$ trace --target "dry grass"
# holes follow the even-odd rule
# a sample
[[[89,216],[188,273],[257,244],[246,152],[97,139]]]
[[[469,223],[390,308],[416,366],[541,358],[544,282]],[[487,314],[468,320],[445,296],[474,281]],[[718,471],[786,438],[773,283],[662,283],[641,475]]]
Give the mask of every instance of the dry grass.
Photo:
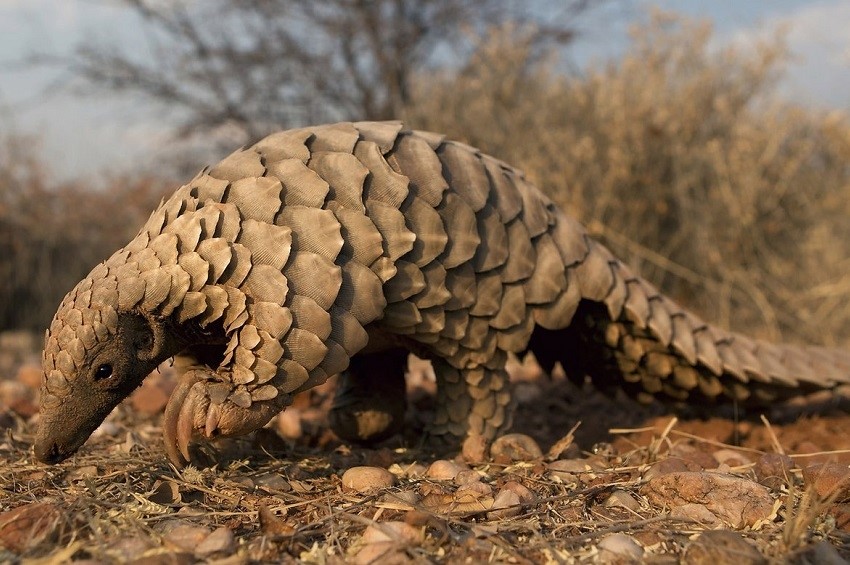
[[[403,521],[423,533],[420,543],[399,543],[393,562],[465,562],[574,563],[598,561],[601,541],[613,533],[624,533],[642,545],[645,558],[664,563],[677,561],[707,525],[671,515],[670,508],[651,503],[642,492],[648,468],[682,452],[682,445],[708,453],[730,448],[755,461],[764,448],[738,447],[689,432],[697,427],[669,418],[650,420],[635,429],[622,429],[613,434],[597,429],[608,441],[582,454],[601,468],[577,474],[577,480],[562,480],[551,474],[544,459],[510,463],[488,462],[472,466],[494,493],[513,480],[533,492],[534,501],[523,501],[515,516],[497,517],[462,501],[458,481],[440,481],[417,474],[416,463],[427,465],[438,456],[418,446],[415,433],[375,450],[347,447],[317,428],[294,441],[284,442],[272,434],[217,443],[219,465],[211,468],[177,470],[166,464],[156,418],[143,418],[123,405],[109,420],[105,432],[91,439],[77,457],[50,468],[34,462],[29,448],[32,426],[19,422],[0,444],[0,512],[38,502],[54,505],[62,511],[51,535],[19,556],[24,558],[91,559],[107,563],[167,553],[189,563],[194,559],[174,534],[175,527],[227,528],[236,539],[227,551],[205,556],[231,563],[303,560],[310,563],[340,563],[355,559],[368,544],[363,535],[368,526]],[[850,550],[848,534],[837,526],[829,505],[811,498],[797,471],[788,478],[789,486],[770,490],[778,514],[752,528],[740,528],[743,538],[770,560],[780,560],[790,551],[824,539],[842,551]],[[359,464],[386,467],[398,475],[397,485],[367,495],[345,491],[339,480],[345,470]],[[584,404],[551,419],[549,431],[562,430],[577,416],[593,423],[595,415],[626,410],[639,422],[641,409],[589,394]],[[520,376],[523,385],[538,387],[536,398],[527,400],[519,409],[528,415],[546,411],[546,403],[563,396],[564,383]],[[714,471],[747,479],[755,478],[752,463]],[[613,493],[623,493],[636,504],[632,509],[611,503]],[[787,442],[791,430],[806,436],[806,423],[779,430]],[[324,389],[313,399],[326,406],[332,390]],[[573,444],[562,457],[583,456]],[[429,503],[429,496],[449,500],[439,506]],[[537,435],[544,449],[555,440]],[[430,413],[414,414],[414,421],[429,419]],[[16,558],[0,549],[0,560]]]
[[[787,55],[779,38],[750,50],[711,48],[711,27],[656,13],[647,25],[635,29],[629,54],[604,68],[588,70],[584,76],[564,78],[547,58],[536,57],[520,29],[495,29],[481,44],[468,66],[422,81],[408,117],[416,126],[449,133],[517,165],[615,251],[666,292],[719,324],[764,337],[845,344],[850,336],[850,194],[850,122],[845,115],[794,107],[777,100],[774,85]]]

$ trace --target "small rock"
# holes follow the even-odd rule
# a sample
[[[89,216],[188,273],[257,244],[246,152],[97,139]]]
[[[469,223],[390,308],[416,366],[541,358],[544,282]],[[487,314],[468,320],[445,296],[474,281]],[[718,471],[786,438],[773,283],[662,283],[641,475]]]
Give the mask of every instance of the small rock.
[[[477,435],[469,435],[463,443],[462,448],[462,456],[467,462],[473,464],[480,463],[486,460],[488,456],[488,442],[483,436]]]
[[[38,406],[36,400],[36,394],[35,390],[21,382],[10,380],[0,381],[0,404],[5,406],[23,418],[29,418],[38,412]]]
[[[585,478],[593,478],[593,472],[602,470],[601,466],[594,461],[586,459],[561,459],[547,464],[546,467],[551,477],[568,484],[578,481],[580,477]]]
[[[767,488],[762,485],[747,479],[709,472],[676,472],[653,477],[640,490],[656,506],[673,508],[686,504],[702,504],[711,512],[733,528],[755,525],[759,521],[768,519],[773,514],[773,501]]]
[[[542,458],[543,454],[540,448],[534,439],[524,434],[513,433],[501,436],[494,441],[490,449],[490,455],[496,463],[507,464],[518,461],[529,461]]]
[[[806,486],[814,489],[821,499],[826,499],[830,497],[839,502],[846,502],[850,497],[850,466],[836,463],[816,463],[803,468],[803,478]]]
[[[100,424],[95,430],[92,434],[92,437],[114,437],[118,435],[121,430],[114,422],[107,420]]]
[[[504,488],[497,493],[493,503],[492,510],[486,514],[489,520],[495,520],[509,518],[519,515],[522,511],[521,502],[520,498],[516,492]]]
[[[621,562],[625,559],[628,562],[639,562],[642,558],[644,551],[640,544],[631,537],[622,533],[615,533],[606,536],[600,540],[597,545],[599,561],[603,563]]]
[[[759,482],[769,488],[776,490],[791,482],[792,474],[791,472],[796,466],[795,462],[787,455],[776,453],[765,453],[755,462],[754,471]]]
[[[744,455],[739,451],[731,449],[721,449],[714,452],[711,456],[720,464],[725,464],[731,467],[737,467],[753,463],[750,459]]]
[[[460,472],[469,468],[467,466],[450,460],[435,460],[429,467],[426,473],[427,477],[437,480],[453,480],[458,474]]]
[[[720,563],[734,563],[738,565],[765,565],[768,561],[753,544],[749,543],[740,533],[728,530],[710,530],[702,533],[686,546],[683,557],[683,562],[692,565],[714,565]]]
[[[74,481],[87,479],[97,477],[98,473],[97,467],[93,465],[87,465],[85,466],[77,467],[71,470],[66,477],[68,481]]]
[[[455,483],[460,486],[472,482],[477,482],[481,480],[482,476],[478,471],[471,469],[468,469],[459,471],[453,479]]]
[[[424,541],[424,533],[423,529],[412,525],[402,521],[390,521],[388,522],[382,522],[368,526],[364,532],[362,538],[363,543],[376,543],[388,541],[401,544],[405,546],[416,546],[420,544]]]
[[[193,553],[200,543],[209,536],[210,532],[208,528],[189,523],[180,523],[175,525],[163,536],[164,540],[184,551]]]
[[[382,501],[386,504],[395,505],[398,509],[411,510],[420,502],[420,497],[414,490],[403,490],[396,492],[388,492],[383,496]]]
[[[785,563],[792,565],[846,565],[847,561],[840,555],[835,547],[826,541],[821,541],[801,548],[789,554],[785,558]]]
[[[393,486],[396,481],[395,476],[387,470],[379,467],[358,466],[349,469],[342,475],[342,485],[345,490],[363,493]]]
[[[676,457],[682,459],[689,466],[688,470],[696,471],[716,468],[718,464],[717,460],[710,454],[689,444],[682,443],[676,445],[670,450],[669,457]]]
[[[723,522],[703,504],[693,503],[686,503],[672,508],[669,513],[670,517],[679,519],[690,522],[694,522],[705,528],[713,528],[722,526]]]
[[[163,411],[168,401],[169,396],[161,387],[149,380],[145,380],[140,387],[133,392],[130,397],[130,401],[134,409],[144,414],[151,415],[157,414]]]
[[[465,493],[469,492],[474,493],[475,496],[484,496],[492,494],[492,487],[489,485],[484,483],[479,480],[475,480],[464,484],[459,487],[456,492],[457,496],[461,496]]]
[[[42,379],[43,371],[39,365],[27,363],[19,367],[16,377],[17,380],[33,390],[37,390],[40,388]]]
[[[510,490],[517,494],[523,504],[533,504],[537,498],[533,492],[523,485],[515,481],[507,481],[502,487],[503,490]]]
[[[615,490],[605,499],[604,504],[605,507],[619,507],[636,512],[640,509],[640,503],[630,492],[622,490]]]
[[[432,488],[427,485],[420,486],[423,495],[421,503],[426,508],[436,513],[464,516],[482,513],[491,510],[495,498],[490,494],[492,489],[488,490],[488,486],[479,482],[465,485],[453,493]]]
[[[392,521],[370,525],[364,533],[361,539],[364,545],[354,557],[353,562],[359,565],[373,564],[379,562],[383,564],[405,563],[410,562],[403,550],[408,547],[414,547],[420,545],[424,539],[424,529],[404,522]]]
[[[196,555],[205,557],[217,553],[230,554],[234,549],[234,537],[233,532],[228,528],[223,526],[218,528],[211,533],[195,548],[194,552]]]
[[[254,480],[256,486],[268,490],[283,492],[288,492],[292,490],[292,488],[288,481],[280,474],[272,472],[257,476]]]
[[[679,457],[668,457],[653,464],[643,475],[643,480],[650,480],[656,477],[667,474],[690,471],[697,472],[703,470],[703,467],[691,461],[687,461]]]
[[[55,541],[58,534],[62,513],[58,507],[48,503],[32,503],[4,512],[0,513],[0,546],[16,553],[23,553],[33,549],[44,543]]]
[[[109,541],[109,553],[121,562],[130,562],[134,560],[138,562],[144,559],[143,555],[152,548],[154,543],[152,539],[146,537],[136,536],[124,536]]]

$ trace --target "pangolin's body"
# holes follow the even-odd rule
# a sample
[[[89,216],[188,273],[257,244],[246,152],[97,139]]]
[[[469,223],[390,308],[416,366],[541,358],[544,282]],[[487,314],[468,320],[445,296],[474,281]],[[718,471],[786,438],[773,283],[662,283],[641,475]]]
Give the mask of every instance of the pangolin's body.
[[[546,368],[560,361],[571,376],[676,400],[722,397],[760,402],[850,381],[850,355],[841,351],[771,345],[709,326],[662,295],[592,239],[578,222],[563,214],[517,170],[470,147],[430,133],[406,130],[399,122],[338,124],[277,133],[233,154],[182,187],[155,211],[135,239],[93,270],[64,300],[46,336],[41,426],[35,450],[41,460],[59,461],[77,449],[117,402],[135,388],[156,364],[175,354],[193,355],[199,366],[187,372],[166,409],[166,448],[176,464],[188,459],[188,439],[197,432],[239,434],[258,428],[289,403],[291,396],[346,370],[354,359],[338,404],[337,431],[370,394],[388,394],[387,405],[399,402],[404,350],[432,359],[438,382],[438,408],[433,433],[451,436],[481,435],[490,440],[509,424],[510,395],[504,366],[508,353],[532,350]]]

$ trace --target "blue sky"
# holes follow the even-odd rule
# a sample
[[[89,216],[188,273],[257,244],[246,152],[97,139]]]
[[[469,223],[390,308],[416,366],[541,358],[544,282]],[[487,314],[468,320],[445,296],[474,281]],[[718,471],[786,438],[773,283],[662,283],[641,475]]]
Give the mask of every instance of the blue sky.
[[[63,73],[42,68],[35,70],[19,64],[20,59],[35,51],[56,54],[66,53],[84,37],[145,49],[144,35],[131,17],[108,0],[0,0],[0,135],[11,132],[36,135],[40,143],[37,149],[50,162],[53,176],[60,178],[91,176],[102,170],[125,171],[151,168],[158,150],[168,142],[167,118],[137,100],[104,97],[102,93],[81,91],[75,94],[62,87]],[[795,58],[781,87],[788,99],[817,107],[850,110],[850,3],[846,0],[805,1],[801,0],[628,0],[615,3],[618,12],[602,11],[581,21],[583,34],[573,48],[572,58],[580,65],[617,56],[628,47],[627,30],[630,23],[643,16],[650,5],[714,21],[717,44],[746,41],[781,26],[787,26],[787,39]]]

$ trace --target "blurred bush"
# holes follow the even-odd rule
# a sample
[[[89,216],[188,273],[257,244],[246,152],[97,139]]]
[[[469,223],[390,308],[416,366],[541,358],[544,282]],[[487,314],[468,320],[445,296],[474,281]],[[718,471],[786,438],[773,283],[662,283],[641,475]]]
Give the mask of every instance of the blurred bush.
[[[850,338],[850,124],[843,115],[800,108],[778,101],[775,83],[788,56],[780,37],[748,46],[716,48],[708,26],[656,13],[646,24],[634,30],[632,46],[621,60],[568,77],[540,49],[532,29],[507,26],[492,29],[462,66],[415,77],[404,117],[415,127],[443,132],[476,146],[519,167],[615,252],[668,294],[714,322],[763,337],[830,343]],[[83,183],[51,183],[29,139],[13,138],[0,145],[0,330],[14,328],[42,329],[48,322],[62,296],[92,267],[130,239],[162,196],[170,189],[146,176],[107,179],[94,188]]]
[[[58,183],[50,180],[46,164],[39,159],[36,142],[29,138],[11,136],[0,141],[0,331],[11,329],[26,329],[40,331],[47,327],[62,297],[97,264],[129,241],[165,193],[164,183],[148,178],[108,178],[95,187],[82,182]]]
[[[419,128],[446,132],[518,166],[623,259],[674,298],[701,313],[706,319],[763,337],[829,343],[850,338],[850,124],[846,117],[779,103],[775,84],[787,55],[780,37],[752,45],[718,49],[711,41],[711,27],[658,13],[632,32],[632,46],[621,60],[570,79],[557,71],[552,60],[534,54],[522,29],[504,27],[490,31],[466,66],[420,79],[406,117]]]

